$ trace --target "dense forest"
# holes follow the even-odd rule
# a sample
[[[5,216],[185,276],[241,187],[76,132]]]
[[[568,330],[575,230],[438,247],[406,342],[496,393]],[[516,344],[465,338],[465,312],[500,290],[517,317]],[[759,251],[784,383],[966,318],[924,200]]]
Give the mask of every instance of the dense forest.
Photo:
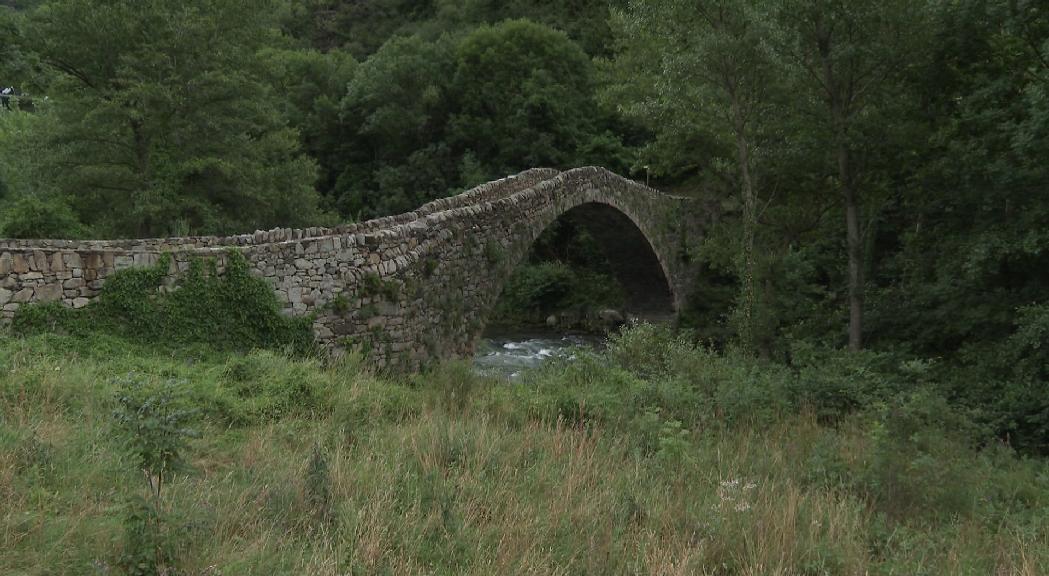
[[[56,0],[12,3],[4,11],[0,83],[20,88],[14,107],[33,111],[0,115],[0,220],[4,237],[118,237],[241,232],[276,226],[314,225],[404,212],[428,200],[537,165],[564,168],[595,164],[700,198],[719,214],[716,231],[690,250],[707,268],[684,320],[718,343],[735,342],[761,356],[787,362],[798,343],[866,348],[928,362],[950,385],[949,393],[990,412],[989,425],[1032,451],[1049,451],[1049,395],[1044,394],[1049,326],[1049,11],[1036,1],[962,0],[943,2],[716,2],[702,8],[679,2],[504,2],[273,0],[267,2]],[[539,292],[565,280],[565,271],[548,265],[530,272]]]
[[[117,238],[240,233],[269,228],[327,225],[397,213],[528,168],[597,165],[700,202],[715,223],[707,236],[684,250],[703,270],[674,331],[645,325],[615,335],[607,349],[549,365],[519,386],[493,383],[451,364],[419,376],[373,375],[349,358],[336,362],[288,352],[287,341],[311,347],[307,324],[278,317],[271,292],[242,277],[276,335],[253,333],[219,296],[183,310],[176,295],[147,294],[130,303],[106,297],[63,334],[38,308],[26,307],[0,339],[0,502],[0,551],[0,568],[20,573],[78,572],[116,565],[133,574],[218,572],[377,573],[1041,574],[1049,567],[1049,6],[1042,0],[465,0],[4,0],[0,2],[0,88],[12,87],[0,110],[0,238]],[[500,315],[529,321],[561,308],[612,302],[623,296],[606,275],[607,260],[577,223],[561,222],[540,240],[503,295]],[[139,482],[144,471],[150,498],[118,506]],[[128,309],[156,321],[128,322]],[[182,455],[200,473],[182,475]],[[229,336],[251,332],[251,347]]]

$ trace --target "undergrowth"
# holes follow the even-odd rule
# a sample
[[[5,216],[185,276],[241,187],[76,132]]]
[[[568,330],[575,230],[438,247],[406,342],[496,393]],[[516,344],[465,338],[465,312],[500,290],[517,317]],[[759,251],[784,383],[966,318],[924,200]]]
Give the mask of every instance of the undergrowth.
[[[12,331],[18,335],[58,332],[89,339],[110,335],[138,343],[165,347],[204,346],[215,350],[245,351],[257,348],[288,349],[300,354],[312,353],[314,345],[310,317],[293,318],[283,315],[278,301],[271,287],[264,280],[251,276],[246,258],[234,249],[226,254],[224,271],[219,275],[214,259],[193,259],[187,272],[179,275],[173,285],[167,286],[172,257],[164,254],[155,266],[121,270],[108,277],[98,297],[84,309],[74,310],[57,303],[29,305],[19,309],[12,323]]]
[[[1044,460],[1023,458],[923,383],[922,367],[901,366],[882,356],[847,356],[813,351],[790,368],[709,350],[665,329],[643,326],[618,334],[603,352],[576,351],[574,360],[550,363],[512,383],[476,376],[467,364],[449,363],[425,373],[394,378],[371,375],[353,356],[329,363],[273,351],[193,356],[162,354],[111,339],[98,342],[106,353],[85,352],[81,339],[58,334],[0,341],[0,555],[0,574],[132,572],[128,557],[172,573],[197,574],[752,574],[812,575],[893,574],[1045,574],[1049,568],[1049,467]],[[174,445],[184,466],[165,476],[163,497],[152,508],[127,505],[143,492],[143,452],[133,438],[162,438],[155,446]],[[128,426],[128,407],[175,426]],[[154,460],[153,470],[169,470],[163,460]]]

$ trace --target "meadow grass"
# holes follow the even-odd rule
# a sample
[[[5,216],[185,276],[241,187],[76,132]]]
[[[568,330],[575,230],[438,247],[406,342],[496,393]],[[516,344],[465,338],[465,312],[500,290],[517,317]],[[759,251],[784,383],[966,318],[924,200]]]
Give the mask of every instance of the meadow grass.
[[[327,362],[261,351],[240,355],[183,350],[166,354],[111,339],[87,343],[52,335],[0,342],[0,574],[98,574],[134,571],[127,564],[129,501],[147,492],[142,474],[124,448],[112,415],[126,382],[169,383],[179,391],[179,404],[198,410],[183,469],[163,494],[164,571],[173,574],[615,574],[821,575],[844,574],[1049,574],[1049,469],[1042,460],[1021,459],[999,442],[972,443],[939,423],[912,425],[926,409],[916,399],[853,412],[829,423],[818,408],[793,400],[798,375],[696,348],[670,337],[642,331],[599,353],[579,352],[574,361],[551,364],[512,384],[475,375],[462,363],[411,376],[372,375],[353,358]]]

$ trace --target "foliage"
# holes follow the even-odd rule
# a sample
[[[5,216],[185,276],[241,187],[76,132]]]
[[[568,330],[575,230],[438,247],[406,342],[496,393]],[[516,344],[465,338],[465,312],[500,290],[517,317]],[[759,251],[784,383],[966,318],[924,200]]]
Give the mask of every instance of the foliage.
[[[742,223],[736,258],[741,287],[735,317],[740,346],[753,351],[757,345],[758,301],[758,266],[755,248],[762,174],[762,147],[768,145],[770,120],[781,113],[776,107],[779,94],[775,60],[767,39],[770,28],[760,4],[746,1],[728,0],[693,5],[672,1],[637,1],[629,3],[629,9],[614,14],[618,53],[611,73],[621,81],[609,83],[605,99],[616,101],[620,111],[633,118],[652,121],[656,131],[666,133],[700,126],[713,136],[732,135],[734,152],[726,155],[734,161],[742,208]],[[656,85],[638,87],[637,73]],[[686,117],[689,122],[666,122],[670,116]]]
[[[163,483],[184,464],[182,454],[186,447],[186,439],[194,437],[196,432],[186,426],[194,417],[194,412],[180,407],[178,395],[179,386],[178,382],[166,382],[155,390],[150,390],[145,383],[131,375],[119,384],[120,394],[117,400],[117,407],[113,415],[117,429],[125,441],[136,466],[146,475],[154,494],[159,496]]]
[[[491,175],[512,173],[526,166],[566,167],[575,164],[587,140],[600,134],[596,124],[598,113],[593,97],[591,66],[584,52],[562,34],[528,21],[509,21],[497,26],[479,28],[464,38],[457,48],[454,88],[458,104],[451,122],[451,140],[459,147],[468,149]]]
[[[542,261],[538,263],[519,265],[510,277],[492,315],[492,323],[521,324],[542,324],[549,315],[568,311],[578,313],[621,306],[623,299],[622,291],[615,279],[604,273],[577,269],[557,261]]]
[[[84,0],[51,0],[30,15],[23,41],[58,75],[48,91],[61,105],[54,108],[59,120],[50,134],[50,151],[45,160],[83,222],[90,222],[97,236],[137,236],[240,231],[291,224],[315,224],[322,219],[313,187],[315,164],[299,152],[297,132],[288,128],[278,111],[277,96],[265,81],[256,52],[279,40],[274,20],[281,3],[193,1],[108,2],[101,4]]]
[[[425,202],[479,183],[537,166],[573,167],[597,160],[616,168],[623,147],[608,130],[614,122],[595,103],[593,66],[584,53],[562,33],[528,21],[508,21],[492,26],[484,26],[459,37],[446,36],[432,42],[418,36],[394,37],[359,67],[341,104],[341,122],[349,136],[345,148],[343,172],[335,184],[334,201],[344,214],[367,217],[407,211]]]
[[[82,310],[71,310],[57,305],[35,305],[21,308],[13,321],[13,331],[25,334],[57,329],[85,338],[92,338],[102,332],[135,341],[167,345],[204,345],[221,350],[249,350],[253,348],[286,348],[298,353],[310,353],[313,347],[312,318],[285,318],[271,288],[265,281],[251,276],[246,258],[235,250],[225,254],[225,270],[219,275],[214,261],[193,260],[187,272],[178,278],[177,289],[171,289],[168,279],[171,258],[165,255],[154,267],[125,269],[109,276],[97,300]]]
[[[312,46],[325,51],[336,47],[346,50],[362,59],[374,53],[391,38],[415,34],[430,38],[443,34],[467,31],[484,24],[494,24],[510,19],[528,19],[565,33],[591,55],[601,54],[609,49],[610,31],[606,23],[610,3],[603,0],[585,0],[569,3],[546,0],[515,0],[496,2],[485,0],[409,2],[405,0],[365,0],[349,4],[325,0],[305,0],[296,3],[289,27]]]
[[[48,202],[32,196],[24,196],[12,202],[6,209],[6,222],[0,231],[3,236],[13,238],[75,238],[83,235],[83,227],[70,207],[61,199]]]
[[[197,437],[197,432],[187,426],[195,416],[195,411],[180,406],[177,382],[169,381],[153,389],[133,374],[120,383],[116,409],[113,413],[115,427],[136,466],[142,473],[149,490],[149,500],[133,499],[129,504],[125,521],[125,549],[121,562],[129,574],[159,574],[168,571],[171,553],[165,529],[166,512],[163,505],[164,487],[171,482],[174,474],[184,468],[184,454],[188,447],[187,439]]]

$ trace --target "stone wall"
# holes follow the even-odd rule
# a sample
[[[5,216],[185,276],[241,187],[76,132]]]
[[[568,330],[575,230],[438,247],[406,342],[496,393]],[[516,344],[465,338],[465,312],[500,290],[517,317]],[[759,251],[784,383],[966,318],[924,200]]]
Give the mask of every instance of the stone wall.
[[[315,314],[315,335],[328,347],[363,347],[378,366],[396,364],[414,367],[432,358],[468,355],[508,276],[543,230],[569,209],[592,202],[612,207],[627,216],[650,243],[678,307],[687,295],[693,271],[681,248],[702,231],[702,225],[689,200],[663,194],[599,168],[582,168],[563,172],[541,169],[489,183],[457,196],[431,202],[410,213],[334,228],[280,229],[239,236],[106,241],[0,240],[0,313],[6,321],[25,303],[59,301],[76,309],[90,304],[110,274],[125,267],[154,265],[163,253],[172,253],[171,278],[186,270],[193,258],[216,258],[220,273],[229,249],[234,247],[247,257],[255,274],[269,282],[290,315]]]

